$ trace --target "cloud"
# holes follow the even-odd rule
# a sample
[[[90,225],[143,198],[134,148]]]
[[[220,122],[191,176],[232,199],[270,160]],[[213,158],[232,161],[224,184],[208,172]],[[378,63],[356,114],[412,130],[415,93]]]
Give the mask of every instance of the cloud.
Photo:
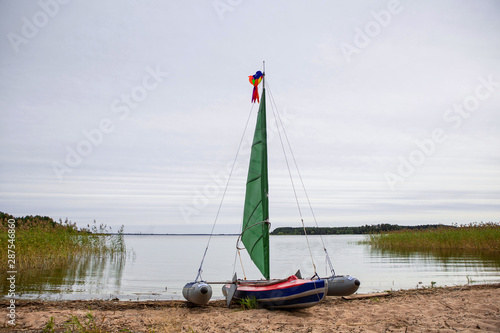
[[[442,115],[474,93],[481,77],[500,81],[498,38],[499,14],[497,2],[438,4],[430,2],[400,2],[401,9],[384,27],[375,17],[389,8],[389,3],[358,2],[354,4],[327,2],[266,4],[265,12],[258,3],[241,2],[220,16],[211,2],[169,3],[109,2],[105,3],[60,2],[58,12],[43,24],[27,39],[22,28],[44,9],[37,3],[2,4],[0,34],[14,33],[28,40],[15,50],[8,38],[1,39],[0,76],[0,171],[2,210],[15,215],[38,214],[71,219],[83,225],[94,221],[147,229],[169,226],[169,230],[188,230],[190,225],[204,226],[211,224],[222,194],[222,188],[250,111],[251,88],[246,78],[266,63],[269,96],[288,119],[286,129],[314,207],[318,206],[318,218],[323,225],[379,223],[383,222],[412,224],[466,222],[473,220],[493,220],[498,214],[498,159],[500,90],[496,90],[455,128]],[[288,207],[289,185],[277,135],[270,141],[273,215],[278,225],[294,218]],[[383,174],[389,172],[396,174],[401,161],[420,149],[416,143],[430,139],[435,128],[441,128],[448,137],[392,192]],[[238,172],[230,190],[221,223],[237,225],[240,220],[247,154],[238,159]],[[344,43],[355,45],[356,34],[374,22],[381,28],[370,36],[370,42],[347,62],[340,46]],[[82,159],[60,178],[54,172],[53,161],[67,166],[68,152],[79,148]],[[158,67],[167,74],[154,90],[143,88],[147,74]],[[186,222],[181,212],[183,207],[194,208],[197,212]],[[114,128],[105,134],[101,122],[107,118]],[[254,126],[252,117],[247,134],[250,138]],[[135,107],[123,100],[128,95]]]

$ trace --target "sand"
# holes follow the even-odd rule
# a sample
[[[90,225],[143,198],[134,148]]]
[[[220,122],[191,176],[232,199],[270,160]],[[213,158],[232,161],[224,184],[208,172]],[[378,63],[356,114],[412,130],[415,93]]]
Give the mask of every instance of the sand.
[[[500,284],[420,289],[391,292],[384,296],[347,300],[340,297],[331,297],[316,307],[294,311],[270,311],[265,309],[243,310],[236,305],[231,308],[224,307],[224,301],[213,301],[207,306],[189,308],[184,301],[144,301],[140,302],[110,301],[17,301],[16,306],[16,327],[9,326],[4,315],[1,332],[42,332],[45,327],[47,332],[64,332],[73,329],[77,332],[387,332],[500,332]],[[2,301],[1,306],[7,314],[7,301]],[[78,323],[88,331],[78,330]]]

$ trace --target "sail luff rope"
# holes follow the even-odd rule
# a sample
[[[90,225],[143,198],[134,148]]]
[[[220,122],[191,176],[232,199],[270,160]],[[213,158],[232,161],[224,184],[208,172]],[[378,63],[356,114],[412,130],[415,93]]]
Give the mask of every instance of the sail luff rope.
[[[284,126],[281,117],[277,111],[278,118],[280,122],[283,129],[284,136],[289,149],[300,181],[310,209],[313,219],[317,228],[319,228],[319,226],[311,203],[304,183],[294,154],[289,140],[285,130],[284,131]],[[328,265],[329,265],[333,277],[335,274],[334,268],[324,242],[322,235],[320,233],[320,239],[322,243]],[[268,88],[269,92],[270,99],[272,104],[275,104],[270,88]],[[305,233],[305,228],[304,231]]]
[[[244,278],[245,281],[246,279],[246,274],[244,268],[243,262],[241,256],[240,249],[237,249],[237,253],[239,258],[242,269],[243,274]],[[233,270],[233,274],[234,276],[234,272]]]
[[[292,174],[289,163],[281,132],[285,133],[285,130],[277,109],[276,103],[275,103],[268,83],[267,87],[269,91],[269,95],[271,100],[271,105],[278,134],[285,159],[293,191],[295,197],[298,210],[307,244],[312,263],[314,270],[315,276],[318,276],[317,271],[309,241],[304,222],[301,208],[300,206],[298,197],[293,179]],[[288,141],[289,148],[291,151],[291,148]],[[293,158],[293,152],[292,155]]]
[[[241,139],[234,159],[231,168],[223,193],[212,227],[208,241],[199,267],[195,282],[198,282],[198,280],[201,276],[202,271],[202,267],[211,241],[213,234],[222,206],[228,187],[233,172],[236,164],[237,159],[239,155],[241,148],[248,126],[251,116],[254,105],[253,102],[250,110]]]
[[[239,254],[239,250],[237,247],[235,254],[233,265],[233,269],[232,276],[234,276],[236,269],[236,264],[238,257],[240,253]],[[243,270],[243,267],[242,268]]]

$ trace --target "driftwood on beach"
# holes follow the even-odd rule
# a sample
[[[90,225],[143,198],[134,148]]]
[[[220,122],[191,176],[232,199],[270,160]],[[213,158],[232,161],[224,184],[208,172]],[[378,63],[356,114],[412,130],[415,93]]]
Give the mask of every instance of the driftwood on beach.
[[[363,299],[381,297],[389,296],[392,294],[388,292],[383,292],[385,293],[381,293],[363,294],[356,294],[348,296],[343,296],[342,298],[345,300],[352,300]]]

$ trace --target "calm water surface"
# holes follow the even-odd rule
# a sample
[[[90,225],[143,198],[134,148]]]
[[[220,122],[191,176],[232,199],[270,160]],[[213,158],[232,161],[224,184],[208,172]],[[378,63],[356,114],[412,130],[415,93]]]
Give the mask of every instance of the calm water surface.
[[[62,269],[49,271],[37,276],[19,273],[18,290],[21,298],[63,299],[104,299],[117,298],[121,300],[172,299],[182,299],[182,286],[195,279],[209,236],[139,235],[125,235],[125,241],[129,252],[125,260],[114,260],[103,258],[99,260],[83,260]],[[435,281],[435,286],[463,285],[469,283],[487,283],[500,282],[500,258],[453,254],[436,254],[391,252],[373,249],[367,245],[358,245],[358,241],[365,239],[365,235],[330,235],[323,238],[337,274],[354,276],[362,282],[358,293],[415,288],[419,286],[430,287]],[[202,278],[208,281],[225,281],[231,278],[235,267],[238,277],[261,278],[260,274],[249,260],[245,251],[241,251],[244,273],[241,267],[240,260],[236,255],[236,236],[213,236],[204,264]],[[314,270],[304,236],[271,236],[271,274],[273,278],[283,278],[295,273],[300,267],[303,277],[312,277]],[[317,272],[324,277],[330,275],[326,268],[326,263],[319,236],[310,236],[309,240]],[[222,298],[220,285],[213,285],[214,298]]]

